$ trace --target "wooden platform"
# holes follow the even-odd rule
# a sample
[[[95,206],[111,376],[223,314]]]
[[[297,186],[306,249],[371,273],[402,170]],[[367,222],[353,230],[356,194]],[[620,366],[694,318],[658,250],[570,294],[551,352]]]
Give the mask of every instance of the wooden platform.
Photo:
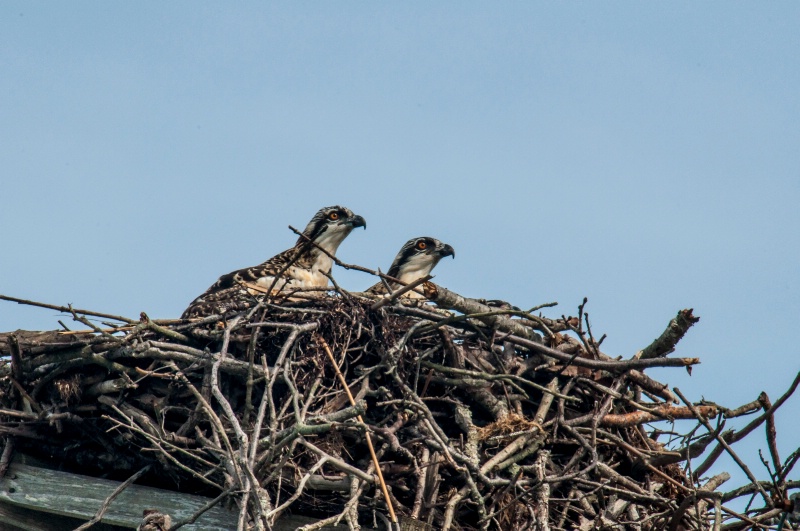
[[[106,499],[121,483],[113,481],[53,470],[24,463],[24,457],[12,463],[5,477],[0,480],[0,530],[53,531],[71,531],[93,517]],[[90,529],[100,531],[118,531],[134,529],[140,524],[144,509],[156,509],[171,516],[174,522],[191,516],[212,500],[207,498],[133,484],[126,488],[109,506],[101,521]],[[188,531],[227,531],[236,529],[238,514],[216,505],[204,513],[192,524],[188,524],[180,529]],[[276,531],[289,531],[316,521],[310,517],[287,516],[280,519],[272,529]],[[344,526],[323,528],[327,530],[343,530]]]

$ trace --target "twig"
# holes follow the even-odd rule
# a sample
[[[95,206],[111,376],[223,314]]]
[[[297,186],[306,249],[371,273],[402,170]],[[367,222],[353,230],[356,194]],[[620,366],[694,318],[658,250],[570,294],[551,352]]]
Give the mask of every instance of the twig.
[[[5,442],[2,453],[0,456],[0,479],[4,478],[8,470],[13,452],[15,444],[13,436],[9,435],[4,438]]]
[[[180,520],[172,524],[168,531],[176,531],[183,526],[192,524],[201,516],[216,505],[225,498],[231,494],[232,489],[226,489],[215,498],[211,500],[188,517]]]
[[[399,289],[392,292],[390,296],[381,298],[370,307],[371,310],[375,311],[398,298],[422,284],[432,279],[433,275],[428,275],[415,280]]]
[[[369,432],[365,431],[365,437],[370,453],[381,487],[390,515],[392,523],[398,522],[383,476],[371,439]],[[321,336],[317,336],[318,341],[327,354],[334,370],[347,395],[351,405],[355,406],[356,402],[343,375],[339,369],[332,352],[326,341]],[[357,418],[360,423],[365,424],[360,414]]]
[[[745,473],[752,483],[756,485],[759,491],[764,499],[767,506],[772,508],[773,504],[771,499],[767,494],[744,462],[738,456],[723,438],[717,434],[716,438],[734,460]],[[693,413],[697,419],[705,426],[710,433],[715,433],[715,431],[706,418],[702,416],[702,413],[697,410],[695,406],[686,399],[677,387],[674,387],[673,390],[681,399]]]
[[[2,295],[0,295],[0,300],[4,300],[20,304],[33,306],[56,310],[65,313],[73,313],[73,312],[85,315],[90,315],[96,317],[106,318],[124,322],[131,324],[134,324],[138,321],[126,317],[80,309],[75,309],[70,306],[63,306],[53,305]]]
[[[698,358],[661,358],[642,360],[633,359],[616,361],[595,360],[572,356],[527,339],[513,335],[509,335],[506,340],[517,345],[525,347],[534,352],[566,362],[571,362],[576,365],[589,368],[605,370],[618,373],[634,369],[642,369],[652,367],[686,367],[701,363]]]
[[[649,359],[665,356],[674,351],[677,344],[691,327],[699,321],[700,317],[695,317],[692,313],[693,309],[685,309],[678,312],[677,316],[671,320],[663,333],[652,343],[644,349],[637,353],[635,357],[642,359]]]
[[[776,477],[782,477],[781,463],[777,445],[777,432],[775,423],[774,414],[771,413],[766,416],[766,433],[768,446],[775,472]],[[768,411],[773,407],[766,393],[762,393],[760,397],[764,410]]]
[[[688,408],[668,406],[660,406],[649,411],[638,411],[621,414],[613,414],[605,415],[601,421],[601,425],[606,426],[621,427],[628,427],[660,420],[669,420],[695,418],[696,414],[700,414],[707,418],[714,418],[718,412],[718,407],[711,405],[707,406],[696,406],[694,411]]]
[[[734,433],[732,432],[727,436],[723,437],[724,443],[731,444],[742,439],[759,426],[794,394],[800,382],[800,370],[796,375],[788,390],[766,411],[743,428]],[[700,477],[706,473],[724,450],[724,445],[720,443],[715,448],[701,465],[695,469],[694,477]]]
[[[100,522],[111,504],[123,491],[151,468],[151,465],[147,465],[118,486],[103,502],[93,518],[75,529],[74,531],[83,531]]]

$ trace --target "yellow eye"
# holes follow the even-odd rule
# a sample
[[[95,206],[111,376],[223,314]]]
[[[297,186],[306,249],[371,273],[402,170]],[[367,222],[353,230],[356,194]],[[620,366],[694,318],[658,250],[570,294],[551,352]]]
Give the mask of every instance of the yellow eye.
[[[339,219],[340,215],[338,212],[331,212],[329,215],[329,219],[333,221],[335,221]]]
[[[419,250],[425,250],[427,247],[427,243],[424,241],[419,241],[418,243],[417,241],[416,248]]]

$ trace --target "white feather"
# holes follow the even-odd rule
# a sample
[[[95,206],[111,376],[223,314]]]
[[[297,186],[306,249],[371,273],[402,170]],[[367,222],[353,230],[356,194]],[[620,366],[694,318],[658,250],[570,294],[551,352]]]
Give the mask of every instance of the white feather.
[[[440,257],[425,253],[412,256],[400,269],[400,274],[397,278],[407,284],[425,276],[428,275],[438,262]]]

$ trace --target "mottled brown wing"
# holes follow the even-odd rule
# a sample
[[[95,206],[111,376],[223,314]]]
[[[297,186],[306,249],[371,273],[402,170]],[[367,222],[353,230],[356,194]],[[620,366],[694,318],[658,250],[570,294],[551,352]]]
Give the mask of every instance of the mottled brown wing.
[[[251,308],[257,303],[256,296],[252,295],[245,286],[239,285],[222,289],[212,292],[207,292],[195,299],[183,313],[181,317],[183,319],[200,318],[212,315],[222,315],[230,313],[243,311]]]
[[[202,311],[204,315],[211,315],[218,312],[205,310],[207,306],[220,307],[220,301],[233,300],[237,298],[246,300],[249,293],[242,287],[242,283],[254,283],[265,277],[276,277],[279,273],[283,277],[287,277],[286,266],[290,264],[297,254],[297,248],[291,248],[256,266],[245,268],[223,275],[202,294],[195,299],[184,312],[183,318],[192,317],[197,317],[197,313]],[[295,263],[301,261],[296,259]]]
[[[377,296],[380,295],[384,295],[388,293],[386,286],[383,282],[378,282],[372,286],[367,289],[364,293]]]
[[[281,253],[258,265],[234,271],[222,276],[211,286],[206,291],[203,295],[231,287],[243,282],[255,282],[259,279],[265,277],[275,277],[285,269],[292,261],[295,257],[298,251],[295,247]]]

